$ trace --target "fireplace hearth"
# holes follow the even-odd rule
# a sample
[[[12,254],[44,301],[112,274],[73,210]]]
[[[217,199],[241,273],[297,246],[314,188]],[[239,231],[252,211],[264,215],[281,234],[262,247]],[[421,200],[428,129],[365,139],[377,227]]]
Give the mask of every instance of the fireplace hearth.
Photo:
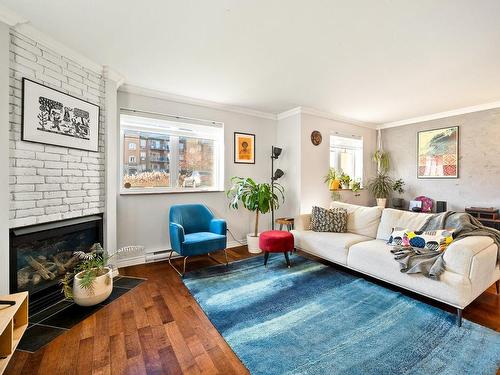
[[[64,298],[59,283],[66,273],[73,271],[78,262],[77,258],[73,255],[75,251],[81,251],[88,252],[94,243],[103,243],[103,219],[101,214],[82,217],[20,228],[12,229],[10,235],[10,288],[12,293],[23,291],[28,291],[30,300],[30,315]]]

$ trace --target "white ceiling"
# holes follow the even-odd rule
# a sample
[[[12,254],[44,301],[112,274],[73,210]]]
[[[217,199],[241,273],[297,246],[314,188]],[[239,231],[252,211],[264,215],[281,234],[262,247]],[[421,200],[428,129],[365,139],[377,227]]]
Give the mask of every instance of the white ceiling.
[[[329,0],[255,0],[251,1],[231,0],[145,0],[0,0],[0,4],[4,5],[31,21],[33,26],[98,63],[108,65],[125,75],[127,83],[175,94],[276,113],[298,106],[305,106],[366,122],[385,123],[500,100],[500,1],[496,0]]]

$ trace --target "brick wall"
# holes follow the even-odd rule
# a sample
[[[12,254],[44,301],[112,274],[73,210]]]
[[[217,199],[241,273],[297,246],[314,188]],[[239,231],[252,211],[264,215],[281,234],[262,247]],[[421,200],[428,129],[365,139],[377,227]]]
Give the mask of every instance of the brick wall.
[[[11,29],[10,60],[10,187],[11,194],[10,217],[10,227],[17,227],[104,212],[104,113],[105,87],[102,72],[93,71],[55,52],[41,44]],[[22,77],[30,78],[35,81],[101,106],[99,145],[99,152],[90,152],[62,147],[21,141]]]

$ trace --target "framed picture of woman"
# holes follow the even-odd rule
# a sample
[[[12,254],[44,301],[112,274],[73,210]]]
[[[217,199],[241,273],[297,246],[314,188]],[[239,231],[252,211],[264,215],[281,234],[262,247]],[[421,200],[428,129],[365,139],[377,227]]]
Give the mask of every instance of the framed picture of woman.
[[[255,164],[255,134],[235,132],[234,135],[234,163],[245,164]]]

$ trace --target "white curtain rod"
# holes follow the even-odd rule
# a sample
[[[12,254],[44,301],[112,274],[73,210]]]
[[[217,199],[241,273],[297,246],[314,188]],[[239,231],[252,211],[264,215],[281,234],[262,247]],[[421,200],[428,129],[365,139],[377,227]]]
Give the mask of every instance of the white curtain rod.
[[[158,112],[146,111],[128,108],[120,108],[120,112],[129,112],[141,114],[151,115],[169,118],[178,120],[182,120],[193,121],[211,124],[221,126],[225,125],[222,122],[210,120],[201,119],[182,116],[176,115],[167,114]]]

